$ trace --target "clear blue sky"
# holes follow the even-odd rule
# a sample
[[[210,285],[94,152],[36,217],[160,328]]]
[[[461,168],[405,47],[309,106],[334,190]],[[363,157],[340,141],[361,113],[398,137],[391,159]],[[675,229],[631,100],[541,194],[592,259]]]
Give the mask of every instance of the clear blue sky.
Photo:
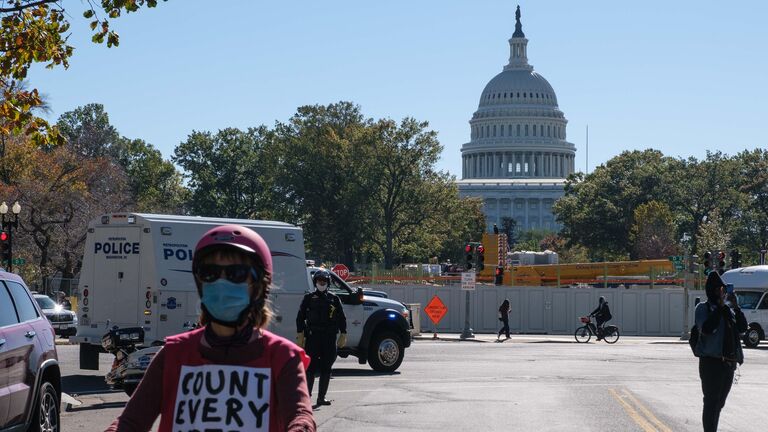
[[[477,107],[480,91],[508,60],[508,39],[513,31],[515,1],[391,0],[385,2],[355,1],[228,1],[176,0],[112,21],[122,40],[116,50],[93,44],[78,1],[66,0],[73,20],[71,43],[77,48],[68,70],[35,69],[30,83],[46,92],[53,109],[51,118],[90,102],[104,103],[112,122],[124,136],[151,141],[167,158],[192,130],[216,130],[231,126],[243,128],[287,120],[298,106],[348,100],[361,105],[366,116],[400,118],[408,115],[431,123],[445,149],[439,167],[460,176],[460,146],[469,139],[468,121]],[[585,170],[585,125],[590,125],[590,169],[627,149],[657,148],[667,155],[702,158],[708,150],[732,154],[747,148],[766,147],[768,84],[768,1],[664,1],[642,2],[610,1],[528,1],[520,2],[531,65],[553,85],[568,122],[568,139],[577,146],[576,170]]]

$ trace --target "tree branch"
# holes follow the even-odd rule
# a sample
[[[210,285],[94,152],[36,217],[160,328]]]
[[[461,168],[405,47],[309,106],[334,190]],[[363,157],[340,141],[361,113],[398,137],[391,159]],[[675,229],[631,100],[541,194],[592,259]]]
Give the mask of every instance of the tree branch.
[[[23,4],[17,4],[16,6],[4,8],[0,8],[0,13],[19,12],[29,8],[32,8],[41,5],[55,3],[60,0],[40,0],[35,2]]]

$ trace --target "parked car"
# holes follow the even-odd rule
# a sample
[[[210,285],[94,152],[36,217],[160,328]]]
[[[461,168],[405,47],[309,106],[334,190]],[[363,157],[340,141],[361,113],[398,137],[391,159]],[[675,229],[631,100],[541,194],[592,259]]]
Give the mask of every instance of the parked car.
[[[33,294],[33,297],[41,308],[43,313],[51,323],[56,334],[65,337],[76,335],[78,322],[76,313],[66,309],[63,304],[58,304],[49,297],[41,294]]]
[[[14,274],[0,271],[0,431],[60,431],[61,374],[54,342],[55,336],[52,326],[20,277]]]

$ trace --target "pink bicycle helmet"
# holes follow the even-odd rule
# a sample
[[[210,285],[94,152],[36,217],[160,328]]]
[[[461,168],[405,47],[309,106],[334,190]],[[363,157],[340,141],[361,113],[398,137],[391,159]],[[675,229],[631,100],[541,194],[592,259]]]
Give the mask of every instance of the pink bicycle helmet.
[[[197,244],[195,250],[193,260],[193,271],[196,270],[199,258],[203,256],[205,251],[224,246],[234,247],[254,256],[261,264],[265,272],[272,275],[272,260],[271,253],[267,244],[259,234],[248,228],[238,225],[223,225],[211,229],[204,234]]]

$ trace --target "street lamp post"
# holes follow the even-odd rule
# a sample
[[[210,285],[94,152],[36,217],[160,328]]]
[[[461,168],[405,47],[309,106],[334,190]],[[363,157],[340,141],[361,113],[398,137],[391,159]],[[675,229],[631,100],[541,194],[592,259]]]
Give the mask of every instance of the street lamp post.
[[[684,277],[683,288],[684,302],[682,322],[683,323],[682,327],[680,340],[688,340],[690,336],[688,327],[689,327],[688,317],[689,315],[689,280],[690,278],[689,273],[690,269],[689,262],[690,256],[689,245],[688,241],[692,238],[686,233],[684,233],[681,239],[684,249],[684,260],[683,258],[684,269],[683,273]]]
[[[7,216],[9,208],[4,200],[0,205],[0,229],[5,230],[7,227],[8,233],[8,242],[9,246],[8,261],[8,271],[12,273],[13,243],[13,230],[18,227],[18,216],[21,210],[21,206],[16,200],[11,209],[13,217]]]

